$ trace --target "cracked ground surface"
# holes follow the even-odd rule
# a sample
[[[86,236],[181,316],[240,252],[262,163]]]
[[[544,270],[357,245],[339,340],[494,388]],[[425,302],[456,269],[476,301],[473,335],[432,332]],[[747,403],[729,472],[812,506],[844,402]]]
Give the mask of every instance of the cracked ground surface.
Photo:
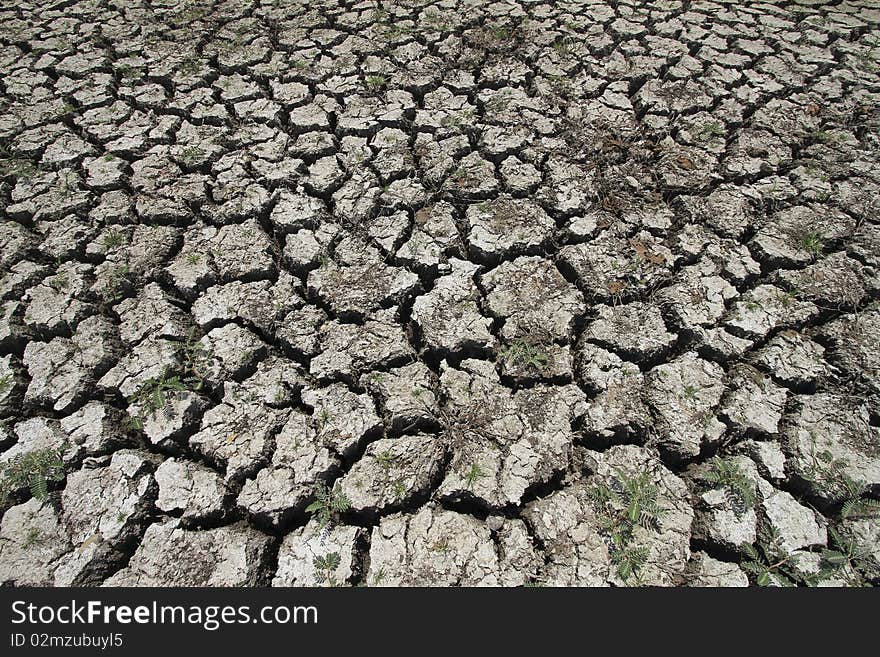
[[[488,2],[483,0],[130,2],[71,0],[0,8],[0,268],[0,464],[3,474],[0,581],[20,585],[616,585],[877,584],[880,577],[880,324],[878,264],[880,239],[880,10],[874,0]]]

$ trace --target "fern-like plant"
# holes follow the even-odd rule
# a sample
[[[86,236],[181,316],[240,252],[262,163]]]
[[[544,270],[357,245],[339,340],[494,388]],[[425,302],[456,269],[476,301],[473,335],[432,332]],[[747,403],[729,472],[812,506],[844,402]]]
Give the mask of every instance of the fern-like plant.
[[[723,488],[727,496],[737,513],[741,513],[754,506],[756,493],[755,488],[755,483],[744,474],[736,463],[722,459],[718,457],[714,457],[711,462],[711,467],[705,478],[714,485]]]
[[[639,571],[647,562],[649,554],[647,547],[635,545],[635,528],[640,527],[649,531],[659,531],[659,521],[663,513],[658,501],[658,491],[647,472],[632,476],[618,469],[610,484],[599,482],[590,490],[590,497],[598,505],[600,518],[600,529],[610,540],[610,556],[619,576],[626,582],[633,576],[639,582]]]
[[[618,575],[626,582],[632,575],[638,579],[638,575],[642,567],[646,564],[648,556],[648,549],[644,547],[635,547],[627,545],[623,545],[612,551],[611,556],[612,563],[616,566]]]
[[[132,425],[136,428],[142,428],[144,415],[152,415],[166,406],[168,392],[180,392],[192,390],[198,390],[201,386],[201,380],[195,376],[182,377],[172,374],[171,367],[166,367],[161,375],[144,382],[135,394],[129,399],[130,403],[135,403],[141,408],[139,417],[132,418]]]
[[[313,565],[317,572],[316,577],[319,584],[327,583],[330,586],[337,586],[335,571],[342,561],[338,552],[334,552],[314,557],[313,561]]]
[[[875,517],[880,515],[880,501],[866,497],[867,485],[852,478],[847,471],[849,464],[846,459],[834,458],[830,451],[825,450],[813,455],[813,461],[805,474],[806,478],[815,485],[825,489],[832,495],[841,501],[840,518],[844,519],[860,517]]]
[[[207,376],[211,361],[211,354],[202,344],[197,333],[194,328],[190,328],[183,344],[179,351],[184,365],[185,375],[183,381],[190,389],[197,391],[201,389]]]
[[[758,586],[768,586],[772,583],[786,587],[796,586],[798,581],[802,576],[795,568],[796,556],[786,551],[782,546],[779,534],[771,526],[759,528],[759,539],[755,545],[744,545],[743,549],[747,558],[741,565],[744,570],[753,575]]]
[[[844,501],[841,507],[840,514],[842,519],[855,518],[876,517],[880,516],[880,501],[870,498],[864,497],[868,488],[866,484],[859,482],[845,474],[841,476],[842,481],[841,484],[844,491]]]
[[[625,513],[626,522],[633,527],[638,526],[655,531],[659,531],[659,518],[662,512],[657,502],[658,491],[646,472],[636,476],[629,476],[617,469],[618,476],[612,484],[619,498],[626,508]]]
[[[854,539],[843,536],[833,526],[828,528],[833,548],[822,551],[822,569],[819,576],[832,576],[841,575],[849,582],[857,584],[861,582],[858,576],[858,570],[870,567],[871,563],[871,557],[870,550],[859,545]]]
[[[315,489],[315,500],[306,508],[306,512],[312,514],[318,521],[320,527],[328,527],[338,513],[343,513],[349,509],[351,505],[349,500],[341,490],[335,488],[331,490],[326,484],[320,483]]]
[[[45,501],[48,497],[48,486],[50,481],[61,481],[65,475],[62,457],[66,447],[55,449],[50,448],[35,450],[22,454],[12,459],[3,466],[0,481],[0,507],[8,504],[10,495],[21,488],[28,488],[32,497],[40,501]]]

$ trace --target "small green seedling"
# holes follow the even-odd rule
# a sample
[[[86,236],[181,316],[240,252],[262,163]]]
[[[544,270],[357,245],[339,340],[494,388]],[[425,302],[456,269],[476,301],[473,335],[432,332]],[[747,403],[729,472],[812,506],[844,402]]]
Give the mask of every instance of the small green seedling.
[[[122,231],[116,228],[112,228],[104,234],[104,247],[108,252],[121,247],[125,241],[125,237],[122,233]]]
[[[377,91],[385,87],[389,80],[388,76],[379,74],[367,75],[364,82],[366,88],[371,91]]]
[[[330,525],[336,515],[343,513],[349,509],[351,505],[349,500],[342,491],[337,488],[332,489],[328,488],[326,484],[321,483],[316,486],[314,494],[316,499],[305,509],[306,513],[313,514],[321,527],[326,527]]]
[[[143,383],[136,393],[129,401],[138,405],[141,410],[140,416],[131,419],[132,428],[143,428],[143,419],[146,414],[153,414],[165,407],[167,401],[168,393],[198,390],[202,382],[196,377],[190,377],[182,378],[176,375],[172,375],[170,367],[166,367],[162,374]]]
[[[799,240],[801,248],[809,253],[814,259],[823,251],[825,240],[824,234],[820,231],[813,229],[808,229],[801,234]]]
[[[319,584],[327,583],[330,586],[336,586],[337,582],[335,574],[335,570],[339,567],[341,560],[340,556],[338,552],[335,552],[325,555],[313,557],[313,565],[317,572],[316,576]]]
[[[472,489],[478,480],[487,476],[487,474],[478,463],[473,463],[465,477],[465,484],[467,488]]]
[[[397,458],[397,455],[393,454],[390,450],[386,450],[375,455],[375,460],[385,472],[388,472],[391,467],[393,463]]]
[[[401,480],[395,480],[392,484],[392,492],[394,501],[399,501],[403,500],[406,496],[408,491],[405,483]]]

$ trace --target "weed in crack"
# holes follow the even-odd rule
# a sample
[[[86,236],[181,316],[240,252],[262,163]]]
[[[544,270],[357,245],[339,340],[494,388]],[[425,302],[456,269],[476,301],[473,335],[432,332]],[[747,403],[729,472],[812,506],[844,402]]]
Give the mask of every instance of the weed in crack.
[[[65,476],[65,468],[62,457],[67,448],[63,446],[56,449],[49,448],[30,451],[20,455],[12,459],[4,465],[0,474],[0,507],[6,507],[10,501],[10,496],[16,491],[22,488],[27,488],[32,496],[39,501],[45,501],[48,497],[48,486],[50,481],[62,481]]]
[[[594,485],[590,491],[591,498],[597,503],[601,526],[600,530],[608,539],[612,562],[616,567],[618,575],[627,583],[631,578],[640,583],[640,570],[647,563],[648,549],[644,546],[636,545],[635,531],[637,527],[654,532],[659,531],[659,520],[663,512],[657,501],[658,489],[652,482],[649,474],[629,475],[618,469],[610,485],[601,482]]]

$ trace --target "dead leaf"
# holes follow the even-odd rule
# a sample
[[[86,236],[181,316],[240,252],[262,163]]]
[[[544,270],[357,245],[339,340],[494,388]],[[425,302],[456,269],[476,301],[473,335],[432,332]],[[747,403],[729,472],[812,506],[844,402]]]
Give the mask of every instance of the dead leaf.
[[[626,148],[626,144],[619,139],[609,138],[606,137],[602,143],[602,151],[619,150],[623,150]]]
[[[602,200],[602,208],[607,211],[611,211],[612,212],[620,209],[620,202],[616,197],[612,196],[605,196]]]
[[[630,240],[631,246],[639,257],[644,258],[648,252],[648,250],[644,243],[637,239],[634,238]]]
[[[609,292],[614,295],[618,294],[627,287],[627,282],[618,280],[612,280],[608,285]]]

